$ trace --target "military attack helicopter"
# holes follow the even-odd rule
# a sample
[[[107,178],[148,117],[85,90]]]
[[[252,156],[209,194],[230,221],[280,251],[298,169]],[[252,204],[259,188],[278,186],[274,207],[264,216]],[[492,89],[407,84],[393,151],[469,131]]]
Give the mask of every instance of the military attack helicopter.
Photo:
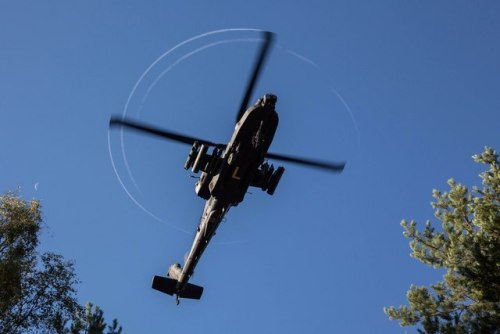
[[[282,166],[275,168],[267,159],[292,163],[338,173],[344,169],[345,162],[337,163],[303,158],[268,152],[278,125],[278,115],[275,109],[278,98],[272,94],[264,94],[252,107],[247,107],[262,68],[268,55],[274,39],[274,33],[262,31],[263,41],[259,51],[236,118],[236,123],[233,135],[227,144],[221,144],[159,128],[137,121],[120,117],[111,117],[109,127],[122,127],[171,140],[192,146],[184,166],[186,170],[191,168],[193,173],[202,173],[195,187],[196,194],[206,201],[197,231],[190,250],[185,259],[184,267],[177,263],[170,266],[166,277],[154,276],[152,283],[152,288],[175,297],[178,306],[180,298],[201,299],[203,287],[189,283],[197,264],[224,217],[231,207],[236,206],[243,201],[249,187],[258,187],[272,196],[285,170]]]

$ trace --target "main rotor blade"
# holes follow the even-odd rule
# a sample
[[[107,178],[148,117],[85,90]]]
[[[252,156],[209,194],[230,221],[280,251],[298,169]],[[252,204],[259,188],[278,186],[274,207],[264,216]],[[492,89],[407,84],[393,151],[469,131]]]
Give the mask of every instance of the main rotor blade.
[[[267,158],[277,160],[298,164],[310,167],[328,170],[328,171],[338,173],[342,172],[345,166],[345,162],[341,162],[337,163],[308,159],[271,153],[267,153],[266,156]]]
[[[185,135],[171,131],[159,128],[140,122],[122,118],[120,117],[114,116],[110,118],[109,126],[112,127],[119,126],[124,127],[141,132],[152,135],[190,145],[197,141],[201,144],[212,146],[219,146],[221,145],[202,139]]]
[[[245,94],[243,98],[236,118],[236,122],[238,122],[246,110],[248,106],[249,101],[251,97],[262,67],[265,61],[272,42],[274,34],[268,31],[263,32],[263,37],[264,41],[261,47],[249,81],[245,91]]]

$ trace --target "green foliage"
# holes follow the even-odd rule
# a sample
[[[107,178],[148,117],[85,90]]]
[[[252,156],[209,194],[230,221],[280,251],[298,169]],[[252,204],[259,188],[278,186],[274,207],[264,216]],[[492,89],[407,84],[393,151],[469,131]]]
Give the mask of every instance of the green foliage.
[[[39,201],[25,201],[21,199],[14,193],[8,193],[0,197],[0,333],[68,333],[103,334],[106,327],[103,316],[103,312],[97,307],[92,312],[92,305],[88,304],[86,310],[79,305],[76,298],[76,286],[78,282],[74,270],[73,263],[64,260],[62,256],[52,253],[45,253],[40,255],[35,251],[39,243],[38,236],[41,229],[42,219]],[[107,334],[120,334],[122,330],[115,319],[112,325],[108,327]],[[67,326],[68,322],[72,324],[70,330]]]
[[[77,318],[77,320],[72,324],[71,329],[71,334],[77,334],[81,333],[90,334],[104,334],[104,329],[108,328],[107,334],[121,334],[122,328],[118,324],[117,320],[114,318],[112,325],[107,326],[104,320],[103,312],[97,305],[92,311],[93,306],[91,303],[87,303],[83,314]]]
[[[16,196],[12,194],[6,194],[0,198],[0,287],[10,287],[0,289],[0,315],[4,315],[9,310],[11,306],[17,303],[22,294],[22,286],[21,284],[23,272],[32,270],[33,263],[36,255],[35,250],[38,244],[38,233],[40,226],[41,219],[38,202],[34,201],[27,203],[18,200]]]
[[[384,308],[384,312],[393,320],[399,320],[401,326],[411,326],[420,324],[419,333],[500,333],[500,172],[498,156],[492,148],[485,148],[483,154],[472,157],[475,161],[489,166],[488,170],[481,173],[483,188],[474,187],[471,192],[464,186],[451,179],[447,182],[451,189],[447,192],[433,191],[435,216],[441,222],[442,230],[437,232],[428,220],[423,232],[417,230],[417,222],[403,220],[404,236],[410,239],[411,256],[427,265],[447,270],[442,281],[430,286],[430,288],[411,286],[407,294],[409,305],[405,306]]]

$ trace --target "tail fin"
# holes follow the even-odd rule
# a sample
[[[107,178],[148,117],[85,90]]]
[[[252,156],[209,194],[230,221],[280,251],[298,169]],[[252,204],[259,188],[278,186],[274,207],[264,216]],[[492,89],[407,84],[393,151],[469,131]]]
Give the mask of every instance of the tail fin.
[[[203,291],[203,287],[188,283],[185,286],[181,291],[177,291],[177,285],[178,281],[174,279],[166,277],[158,276],[154,276],[152,283],[152,288],[154,289],[172,296],[172,295],[176,294],[181,298],[195,299],[199,300],[201,298]]]

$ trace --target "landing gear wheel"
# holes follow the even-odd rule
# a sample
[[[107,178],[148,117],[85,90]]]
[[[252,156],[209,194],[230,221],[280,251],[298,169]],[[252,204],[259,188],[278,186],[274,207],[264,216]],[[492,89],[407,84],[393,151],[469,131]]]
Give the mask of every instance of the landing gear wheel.
[[[179,305],[180,303],[180,301],[179,296],[176,296],[176,305]]]

